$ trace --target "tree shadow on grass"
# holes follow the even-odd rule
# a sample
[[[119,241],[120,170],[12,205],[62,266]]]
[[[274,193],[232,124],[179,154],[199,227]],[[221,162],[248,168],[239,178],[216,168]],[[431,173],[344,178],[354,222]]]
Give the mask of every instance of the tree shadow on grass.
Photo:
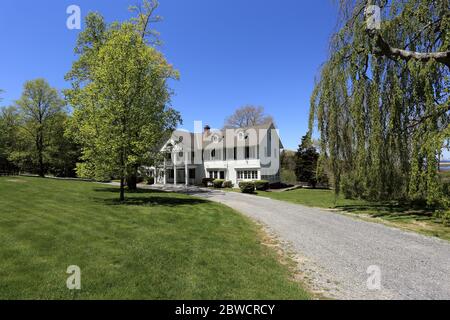
[[[397,221],[414,219],[415,220],[429,220],[433,218],[433,210],[425,207],[412,204],[400,204],[387,203],[383,204],[377,204],[355,205],[346,205],[338,206],[335,208],[351,213],[358,213],[367,214],[375,218],[383,218],[387,220],[395,220]]]
[[[96,188],[95,192],[107,192],[117,194],[117,197],[113,198],[97,198],[95,200],[111,206],[160,206],[173,207],[183,205],[197,205],[207,203],[209,201],[191,197],[182,197],[166,192],[155,190],[139,189],[135,191],[131,191],[127,190],[124,201],[119,201],[119,189],[115,188]],[[141,196],[134,196],[139,195]]]
[[[126,194],[167,194],[167,192],[162,191],[158,190],[148,189],[142,189],[132,190],[124,189],[126,190]],[[94,191],[97,192],[114,193],[119,194],[120,189],[117,187],[118,188],[111,187],[108,187],[104,188],[95,188]]]

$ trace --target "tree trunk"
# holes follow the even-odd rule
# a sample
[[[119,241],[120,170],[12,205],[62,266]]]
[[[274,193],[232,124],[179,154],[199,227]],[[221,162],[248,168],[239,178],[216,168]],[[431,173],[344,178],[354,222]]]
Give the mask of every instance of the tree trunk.
[[[38,161],[39,168],[38,169],[38,173],[40,177],[45,177],[45,171],[43,157],[43,135],[41,131],[38,132],[37,143]]]
[[[44,168],[42,152],[40,150],[38,155],[39,159],[39,176],[41,177],[45,177],[45,172]]]
[[[125,181],[124,177],[121,177],[120,182],[120,200],[121,202],[125,201]]]
[[[136,191],[137,189],[137,173],[133,173],[128,176],[126,180],[127,180],[127,186],[130,191]]]

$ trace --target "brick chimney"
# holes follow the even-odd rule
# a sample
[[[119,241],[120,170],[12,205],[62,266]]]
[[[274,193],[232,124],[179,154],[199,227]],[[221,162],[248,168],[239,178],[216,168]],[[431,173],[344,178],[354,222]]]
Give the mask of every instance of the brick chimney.
[[[209,125],[206,125],[204,128],[204,135],[209,136],[210,134],[211,129]]]

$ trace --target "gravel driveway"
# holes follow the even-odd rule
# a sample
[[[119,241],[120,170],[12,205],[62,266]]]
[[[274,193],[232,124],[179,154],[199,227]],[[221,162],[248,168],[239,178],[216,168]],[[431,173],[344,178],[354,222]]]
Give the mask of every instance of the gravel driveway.
[[[392,228],[381,224],[368,222],[347,216],[322,210],[256,196],[231,192],[209,191],[193,188],[177,190],[224,204],[262,223],[280,239],[289,243],[292,249],[298,256],[302,272],[305,272],[309,282],[322,290],[328,297],[344,299],[450,299],[450,242]],[[377,289],[377,279],[380,279],[381,288]],[[376,277],[378,269],[381,273],[381,278]],[[366,285],[370,276],[370,288]]]

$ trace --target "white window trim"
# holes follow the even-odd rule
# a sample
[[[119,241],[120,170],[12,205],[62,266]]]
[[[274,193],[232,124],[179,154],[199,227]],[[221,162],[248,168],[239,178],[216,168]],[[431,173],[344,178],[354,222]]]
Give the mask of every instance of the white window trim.
[[[252,181],[259,180],[260,174],[260,170],[256,169],[236,169],[236,176],[238,181]]]

